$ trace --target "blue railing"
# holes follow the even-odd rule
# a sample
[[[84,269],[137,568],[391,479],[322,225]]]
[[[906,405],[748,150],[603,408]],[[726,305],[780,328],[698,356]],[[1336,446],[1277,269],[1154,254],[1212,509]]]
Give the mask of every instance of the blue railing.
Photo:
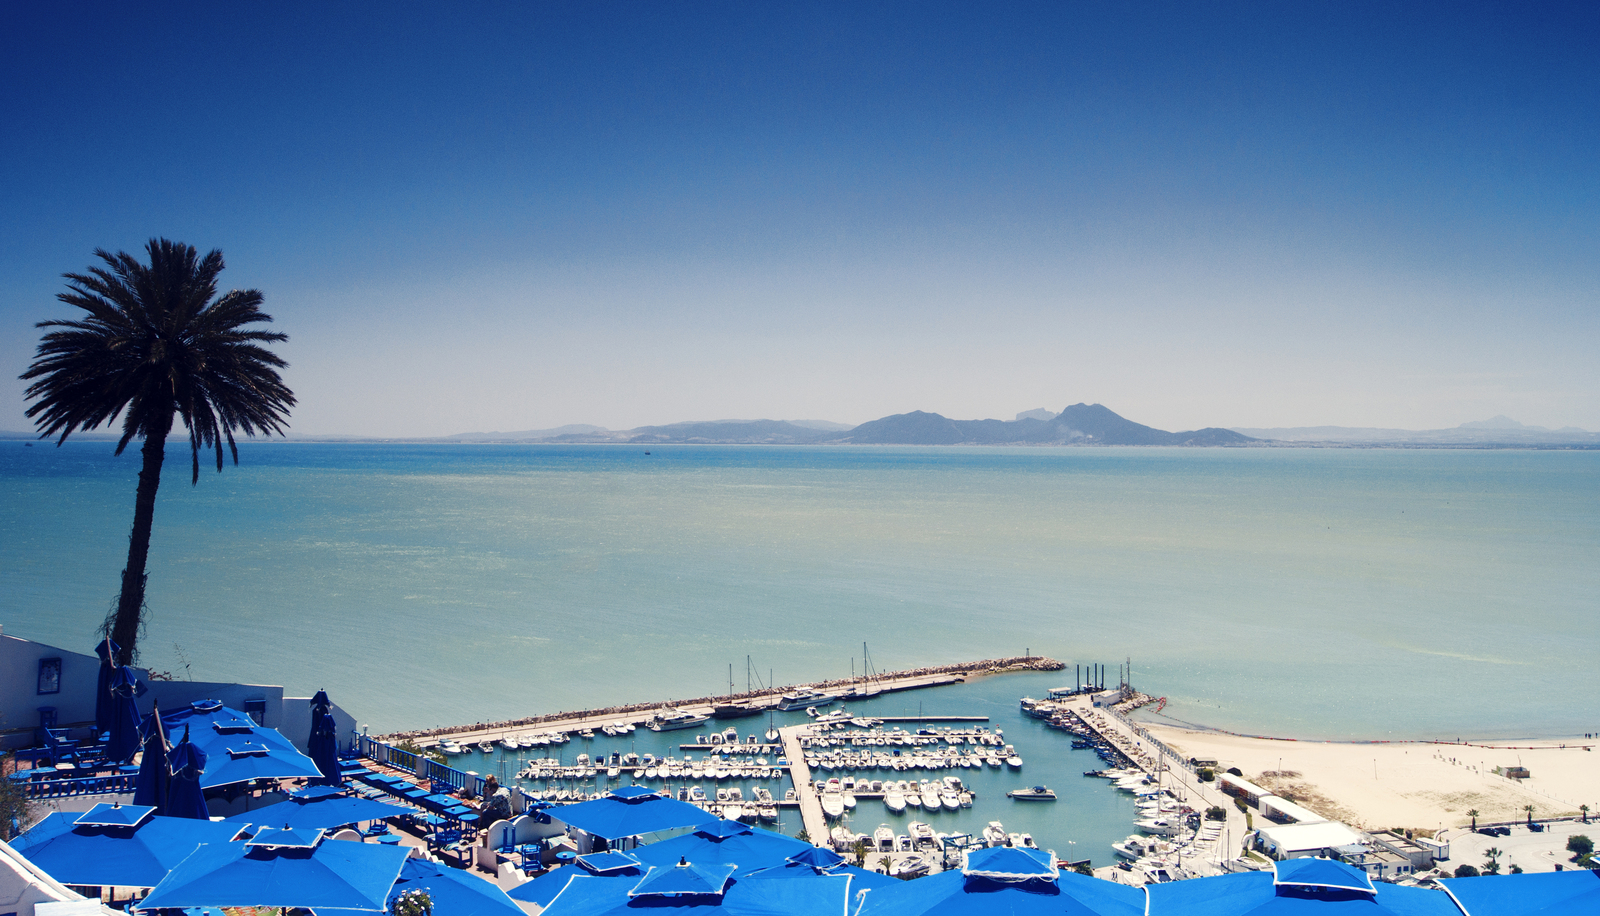
[[[476,796],[482,793],[483,777],[461,771],[420,754],[389,745],[366,736],[361,736],[357,748],[360,755],[395,768],[435,782],[444,783],[457,790],[467,788]]]
[[[19,781],[29,798],[56,798],[88,795],[133,793],[136,778],[132,773],[102,776]]]

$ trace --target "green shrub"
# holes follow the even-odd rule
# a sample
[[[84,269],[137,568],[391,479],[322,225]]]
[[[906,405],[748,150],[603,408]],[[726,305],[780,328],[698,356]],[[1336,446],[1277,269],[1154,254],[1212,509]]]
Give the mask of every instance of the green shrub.
[[[1464,864],[1457,867],[1454,873],[1455,877],[1459,878],[1480,876],[1479,870],[1470,864]]]
[[[1215,773],[1210,767],[1202,767],[1197,772],[1197,777],[1200,782],[1212,782],[1215,778]]]
[[[1591,838],[1583,834],[1578,834],[1569,838],[1566,844],[1566,850],[1575,854],[1574,861],[1578,858],[1591,854],[1594,850],[1594,844]]]

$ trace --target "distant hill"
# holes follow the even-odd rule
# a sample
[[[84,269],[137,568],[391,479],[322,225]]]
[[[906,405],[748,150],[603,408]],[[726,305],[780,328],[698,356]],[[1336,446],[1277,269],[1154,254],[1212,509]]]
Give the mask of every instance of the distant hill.
[[[1227,429],[1212,428],[1174,433],[1135,423],[1100,405],[1074,404],[1047,421],[1030,415],[1016,420],[952,420],[939,414],[920,411],[886,417],[863,424],[839,437],[840,441],[863,444],[956,445],[1042,444],[1208,446],[1243,445],[1259,440]]]
[[[788,422],[763,419],[680,423],[663,426],[640,427],[629,431],[627,441],[637,443],[724,443],[747,444],[799,444],[815,442],[837,438],[837,430],[818,429]]]

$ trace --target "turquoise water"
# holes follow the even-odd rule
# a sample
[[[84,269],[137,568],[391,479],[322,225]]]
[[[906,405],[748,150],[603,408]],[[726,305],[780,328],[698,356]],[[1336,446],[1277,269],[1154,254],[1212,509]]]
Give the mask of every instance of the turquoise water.
[[[1113,666],[1131,656],[1136,685],[1167,698],[1176,717],[1248,732],[1315,737],[1567,735],[1600,729],[1595,602],[1600,578],[1600,453],[1362,450],[994,449],[683,447],[390,445],[246,443],[241,466],[189,485],[185,455],[167,469],[151,552],[146,664],[204,679],[281,683],[300,695],[322,687],[376,731],[504,718],[611,703],[703,695],[725,690],[730,662],[742,688],[746,660],[781,683],[848,675],[864,641],[881,670],[1024,652]],[[97,441],[29,447],[0,442],[0,622],[11,633],[84,650],[118,588],[138,462]]]

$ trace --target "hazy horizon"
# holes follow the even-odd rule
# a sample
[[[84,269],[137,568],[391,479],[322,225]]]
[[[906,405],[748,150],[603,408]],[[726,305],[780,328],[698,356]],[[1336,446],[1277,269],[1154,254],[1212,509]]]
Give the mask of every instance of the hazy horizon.
[[[110,3],[17,7],[1,40],[8,191],[0,206],[0,429],[28,430],[22,381],[45,319],[77,317],[54,298],[100,247],[134,252],[155,235],[225,252],[224,286],[260,288],[281,332],[296,434],[415,438],[588,424],[621,430],[708,417],[803,417],[851,424],[918,409],[967,420],[1093,402],[1160,430],[1334,426],[1432,430],[1503,415],[1533,426],[1600,429],[1597,124],[1600,78],[1587,42],[1600,25],[1594,4],[1291,4],[618,3],[362,8],[290,3],[261,8],[181,3],[148,10]]]

